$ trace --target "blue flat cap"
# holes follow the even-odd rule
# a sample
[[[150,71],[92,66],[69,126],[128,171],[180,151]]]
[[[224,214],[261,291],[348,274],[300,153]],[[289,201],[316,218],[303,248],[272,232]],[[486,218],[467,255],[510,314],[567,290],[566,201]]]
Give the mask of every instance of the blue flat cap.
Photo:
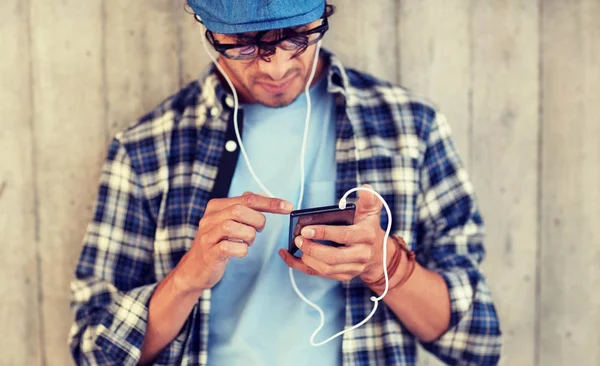
[[[320,18],[324,12],[325,0],[188,0],[188,4],[204,23],[208,30],[216,33],[229,34],[250,32],[291,27],[310,23]]]

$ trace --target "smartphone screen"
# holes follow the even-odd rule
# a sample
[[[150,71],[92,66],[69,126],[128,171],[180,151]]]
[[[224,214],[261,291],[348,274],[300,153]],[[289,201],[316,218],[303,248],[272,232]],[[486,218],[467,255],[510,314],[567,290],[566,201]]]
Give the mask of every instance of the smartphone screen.
[[[337,205],[298,210],[291,212],[290,217],[289,242],[288,247],[288,252],[294,255],[298,252],[299,248],[295,246],[294,240],[300,233],[303,227],[311,225],[352,225],[354,221],[354,217],[356,206],[352,203],[348,203],[345,209],[341,210]],[[321,240],[315,240],[319,243],[336,247],[342,245],[334,242]]]

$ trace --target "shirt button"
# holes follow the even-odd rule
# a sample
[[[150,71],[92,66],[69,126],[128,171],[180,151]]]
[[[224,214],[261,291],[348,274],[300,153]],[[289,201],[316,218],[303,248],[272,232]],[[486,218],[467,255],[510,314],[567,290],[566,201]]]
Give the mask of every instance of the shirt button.
[[[217,107],[212,107],[210,111],[211,116],[215,117],[216,116],[219,114],[219,108]]]
[[[225,101],[226,105],[231,108],[235,107],[234,106],[234,100],[232,96],[231,95],[227,95]]]
[[[230,140],[226,142],[225,147],[225,148],[228,152],[232,152],[236,151],[237,147],[237,143],[235,141],[231,140]]]

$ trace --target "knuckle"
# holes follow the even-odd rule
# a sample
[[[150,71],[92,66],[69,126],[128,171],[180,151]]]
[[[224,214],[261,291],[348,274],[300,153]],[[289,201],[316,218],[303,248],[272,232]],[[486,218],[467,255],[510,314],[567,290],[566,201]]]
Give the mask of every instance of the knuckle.
[[[360,262],[361,263],[365,264],[370,262],[373,258],[374,254],[373,249],[370,247],[369,247],[364,250],[363,255]]]
[[[205,224],[211,220],[214,216],[211,213],[205,212],[199,221],[199,225],[204,224]]]
[[[313,256],[314,252],[314,248],[307,240],[303,240],[302,243],[302,248],[301,248],[303,252],[304,253],[309,256]]]
[[[206,210],[207,212],[211,212],[216,209],[216,208],[222,200],[221,198],[216,198],[209,200],[206,206]]]
[[[242,218],[244,210],[244,206],[240,204],[236,204],[232,206],[231,207],[231,213],[232,217],[237,218]]]
[[[212,209],[215,204],[215,200],[217,199],[213,199],[209,200],[206,206],[206,210],[207,212],[212,210]]]
[[[327,228],[323,227],[314,227],[315,237],[318,238],[322,238],[327,236],[329,231],[328,230]]]
[[[213,240],[211,240],[208,236],[204,236],[204,235],[200,237],[200,240],[201,246],[205,246],[206,247],[210,246],[214,244]]]
[[[334,265],[338,264],[338,257],[332,254],[329,254],[325,259],[325,261],[327,264]]]
[[[252,242],[256,239],[256,231],[252,229],[250,229],[247,237],[247,241]]]
[[[214,244],[211,239],[210,236],[210,235],[205,234],[201,234],[196,236],[195,241],[201,247],[206,247],[211,245]]]
[[[228,253],[228,248],[229,250],[228,243],[225,241],[223,241],[218,244],[219,253],[223,255],[227,255]]]
[[[227,233],[231,232],[233,224],[233,221],[229,220],[226,220],[221,223],[221,229],[225,232]]]
[[[276,199],[271,199],[269,203],[269,208],[273,211],[275,211],[279,209],[280,205],[280,201]]]
[[[266,223],[266,217],[265,215],[261,213],[259,226],[260,226],[261,230],[262,229],[265,227]]]
[[[344,230],[342,237],[343,243],[350,243],[353,236],[353,231],[351,230],[346,230],[345,232]]]
[[[243,196],[243,203],[247,206],[251,207],[256,204],[258,198],[255,194],[251,193],[247,194],[248,195]]]

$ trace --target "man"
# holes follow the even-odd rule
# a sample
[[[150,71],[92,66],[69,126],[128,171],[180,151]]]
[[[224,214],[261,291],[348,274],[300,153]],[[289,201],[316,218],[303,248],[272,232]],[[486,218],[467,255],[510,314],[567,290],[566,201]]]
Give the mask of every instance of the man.
[[[473,189],[455,149],[446,120],[437,109],[403,89],[354,70],[345,69],[334,55],[318,48],[334,9],[322,0],[278,1],[188,0],[189,5],[207,30],[206,38],[219,54],[218,67],[209,67],[203,77],[177,93],[112,140],[104,167],[94,219],[88,229],[72,288],[75,317],[69,340],[73,357],[78,364],[293,365],[416,365],[416,344],[420,341],[424,347],[449,364],[497,364],[500,352],[500,331],[496,312],[479,265],[484,256],[482,219],[477,209]],[[353,226],[306,226],[294,242],[303,251],[300,259],[286,252],[288,215],[300,196],[300,151],[307,159],[303,208],[335,204],[347,190],[367,183],[384,197],[392,211],[392,234],[385,244],[390,289],[372,318],[360,327],[317,347],[308,342],[319,323],[319,314],[295,295],[286,272],[293,267],[296,281],[305,296],[324,309],[326,321],[315,339],[317,343],[365,319],[372,310],[371,296],[384,294],[383,241],[387,216],[381,215],[382,205],[373,193],[360,191]],[[308,99],[302,92],[309,81],[312,107],[306,149],[302,145]],[[237,159],[240,149],[233,125],[238,122],[247,159]],[[345,245],[330,248],[316,240],[330,240]],[[267,196],[257,179],[276,196]]]

